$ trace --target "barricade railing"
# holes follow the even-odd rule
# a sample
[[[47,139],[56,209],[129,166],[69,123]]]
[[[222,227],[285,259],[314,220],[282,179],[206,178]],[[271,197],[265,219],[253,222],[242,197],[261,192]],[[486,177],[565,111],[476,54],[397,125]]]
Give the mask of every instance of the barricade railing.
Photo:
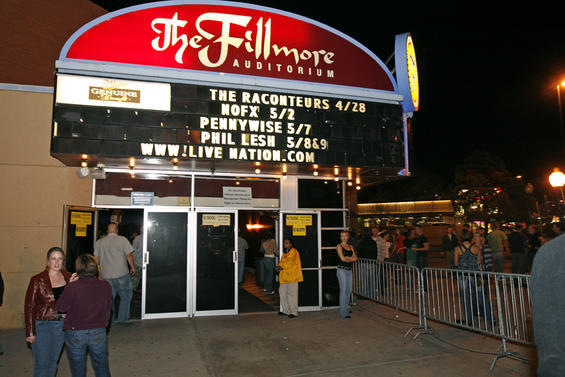
[[[491,371],[501,357],[508,357],[524,360],[521,356],[508,350],[507,341],[530,345],[534,345],[531,318],[530,276],[528,275],[432,268],[417,269],[408,265],[385,262],[380,263],[373,260],[359,258],[354,268],[354,294],[391,306],[418,316],[418,326],[408,330],[405,337],[414,329],[422,329],[414,336],[415,340],[419,335],[434,333],[427,320],[434,321],[500,338],[503,345],[496,355],[491,365]]]
[[[491,371],[498,360],[503,357],[510,357],[524,360],[521,356],[508,350],[507,341],[533,345],[533,335],[531,323],[530,275],[509,274],[489,272],[457,270],[433,268],[423,268],[421,272],[423,331],[420,333],[430,332],[427,320],[432,320],[498,337],[502,340],[502,347],[495,357],[491,366]]]
[[[359,258],[353,269],[353,293],[358,296],[364,297],[375,301],[418,316],[420,327],[422,324],[421,296],[419,292],[420,284],[420,274],[417,268],[403,264],[385,262],[379,263],[375,260]]]

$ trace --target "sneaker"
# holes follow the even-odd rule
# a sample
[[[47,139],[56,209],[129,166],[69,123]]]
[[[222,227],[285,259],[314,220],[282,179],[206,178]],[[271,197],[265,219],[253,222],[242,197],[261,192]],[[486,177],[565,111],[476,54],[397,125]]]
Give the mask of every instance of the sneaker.
[[[288,317],[289,318],[293,318],[297,317],[297,316],[293,314],[289,314]]]
[[[275,293],[275,291],[271,291],[266,293],[268,295],[274,295]]]

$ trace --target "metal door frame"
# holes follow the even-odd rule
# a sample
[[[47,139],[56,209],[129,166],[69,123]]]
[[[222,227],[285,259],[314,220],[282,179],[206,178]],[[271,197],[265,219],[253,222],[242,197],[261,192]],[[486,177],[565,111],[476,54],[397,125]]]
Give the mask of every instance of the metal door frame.
[[[318,267],[316,268],[308,267],[310,268],[302,268],[303,271],[311,271],[318,270],[318,306],[299,306],[299,311],[318,311],[322,310],[322,271],[321,248],[322,247],[321,240],[321,211],[317,210],[296,210],[292,211],[288,210],[281,210],[279,213],[279,232],[280,236],[279,245],[279,261],[282,255],[284,236],[284,214],[309,214],[316,215],[317,219],[318,254]]]
[[[149,207],[144,207],[143,221],[143,241],[142,292],[141,315],[141,320],[148,319],[171,318],[188,317],[193,310],[191,295],[193,295],[192,287],[193,283],[193,279],[190,254],[191,244],[190,230],[193,229],[192,222],[192,218],[190,208],[186,207],[174,207],[153,206]],[[162,313],[153,313],[149,314],[145,313],[146,307],[146,296],[147,292],[146,287],[147,277],[146,279],[147,269],[146,265],[150,263],[150,256],[147,247],[147,232],[149,224],[148,214],[152,212],[157,213],[186,213],[187,217],[187,242],[186,259],[187,263],[186,278],[186,311],[182,312]]]
[[[193,219],[191,229],[194,235],[190,241],[190,247],[191,251],[190,256],[191,274],[193,283],[191,293],[192,297],[191,305],[193,309],[191,312],[193,316],[206,316],[229,315],[238,315],[238,262],[237,247],[238,221],[238,208],[212,207],[195,207],[192,213]],[[197,275],[197,231],[198,221],[197,216],[201,213],[209,213],[213,214],[217,213],[221,214],[228,213],[234,215],[234,234],[233,257],[234,283],[234,309],[220,310],[213,310],[197,311],[196,308],[197,283],[196,279]]]

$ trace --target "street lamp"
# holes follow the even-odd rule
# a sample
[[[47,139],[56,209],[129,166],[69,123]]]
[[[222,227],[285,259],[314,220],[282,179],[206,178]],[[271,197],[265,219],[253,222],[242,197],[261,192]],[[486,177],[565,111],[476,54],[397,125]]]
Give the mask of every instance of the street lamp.
[[[559,84],[557,84],[557,95],[559,112],[560,126],[561,137],[562,145],[562,153],[565,153],[565,139],[563,117],[562,105],[561,96],[561,87],[565,87],[565,80],[564,80]]]
[[[559,168],[554,168],[553,172],[549,175],[549,183],[550,183],[552,187],[558,187],[560,190],[562,199],[565,204],[565,197],[563,191],[563,187],[565,184],[565,174],[558,169]]]

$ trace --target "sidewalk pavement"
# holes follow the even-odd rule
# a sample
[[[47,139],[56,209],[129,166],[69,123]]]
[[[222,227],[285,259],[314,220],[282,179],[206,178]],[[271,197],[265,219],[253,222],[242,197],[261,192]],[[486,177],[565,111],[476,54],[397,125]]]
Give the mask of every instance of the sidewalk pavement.
[[[351,319],[342,319],[336,309],[313,312],[301,312],[297,318],[288,318],[271,312],[242,315],[137,321],[130,325],[115,326],[109,333],[109,355],[111,372],[114,377],[132,376],[294,376],[364,377],[369,376],[474,376],[535,376],[536,351],[534,347],[509,344],[510,351],[519,353],[531,361],[527,363],[508,358],[500,358],[493,372],[489,372],[489,367],[501,343],[499,339],[431,322],[437,335],[421,335],[415,340],[411,339],[419,330],[412,331],[407,339],[402,336],[418,321],[416,317],[370,301],[359,300],[352,310]],[[0,377],[32,376],[32,356],[24,341],[24,331],[20,330],[0,331],[0,342],[5,352],[0,358]],[[63,351],[57,376],[70,376],[66,351]],[[94,376],[89,358],[87,376]]]

